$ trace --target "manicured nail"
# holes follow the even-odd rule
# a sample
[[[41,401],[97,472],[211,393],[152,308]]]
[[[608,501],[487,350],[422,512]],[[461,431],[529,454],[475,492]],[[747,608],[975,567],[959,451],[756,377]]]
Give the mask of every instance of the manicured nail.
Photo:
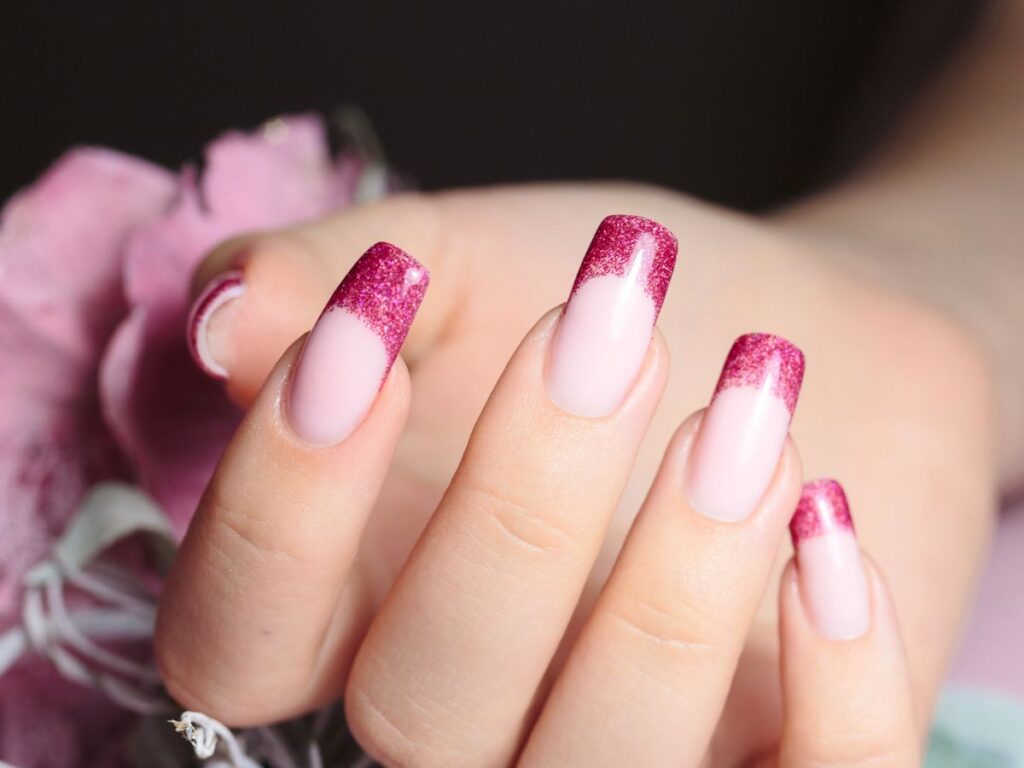
[[[616,215],[605,218],[601,223],[582,262],[553,340],[546,376],[548,395],[557,406],[573,414],[590,417],[603,417],[618,407],[635,380],[647,350],[675,265],[677,246],[676,237],[663,226],[639,216]]]
[[[846,497],[841,485],[835,480],[825,479],[807,483],[803,487],[801,498],[790,524],[791,537],[797,553],[798,583],[805,609],[818,632],[825,638],[836,640],[854,639],[861,636],[869,629],[870,609],[866,577]]]
[[[211,322],[216,314],[245,292],[245,285],[240,271],[229,271],[219,275],[210,281],[193,304],[190,310],[187,323],[187,338],[190,351],[198,366],[210,377],[219,380],[227,380],[228,372],[214,352],[221,347],[216,337],[217,325]]]
[[[689,498],[694,509],[709,517],[724,521],[740,521],[755,509],[771,480],[785,444],[804,374],[804,357],[799,348],[779,336],[758,333],[741,336],[733,345],[726,360],[710,405],[706,413],[692,454],[688,484]]]
[[[374,245],[357,261],[335,291],[306,341],[296,365],[288,398],[291,424],[297,435],[308,443],[324,446],[340,443],[352,433],[370,410],[407,334],[429,283],[429,273],[420,263],[395,246],[382,242]]]

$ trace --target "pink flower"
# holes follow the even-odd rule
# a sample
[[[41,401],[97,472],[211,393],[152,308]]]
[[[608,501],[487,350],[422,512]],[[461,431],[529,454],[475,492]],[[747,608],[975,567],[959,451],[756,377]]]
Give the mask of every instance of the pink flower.
[[[350,153],[332,161],[319,119],[304,116],[275,120],[254,134],[228,133],[209,145],[202,174],[188,167],[179,175],[116,152],[91,148],[70,150],[37,183],[8,202],[0,216],[0,498],[0,632],[17,620],[22,579],[27,570],[45,557],[89,486],[99,480],[117,478],[136,481],[161,504],[179,536],[183,533],[201,492],[240,415],[219,386],[197,370],[187,351],[184,335],[190,275],[204,253],[222,239],[250,230],[283,226],[351,203],[364,162]],[[0,677],[0,756],[19,754],[12,722],[29,722],[33,705],[51,719],[64,696],[52,686],[41,692]],[[69,751],[65,759],[46,758],[45,765],[71,765],[84,747],[67,734],[55,749]]]
[[[208,147],[206,169],[198,183],[191,168],[181,175],[173,204],[160,215],[131,233],[123,252],[124,290],[130,310],[112,336],[101,363],[99,381],[104,417],[121,449],[131,460],[139,482],[162,504],[179,534],[183,533],[215,462],[239,419],[218,384],[212,382],[193,364],[183,341],[189,278],[202,255],[220,241],[246,231],[284,226],[347,205],[352,199],[361,162],[348,154],[332,165],[320,121],[308,117],[272,122],[258,135],[227,134]]]

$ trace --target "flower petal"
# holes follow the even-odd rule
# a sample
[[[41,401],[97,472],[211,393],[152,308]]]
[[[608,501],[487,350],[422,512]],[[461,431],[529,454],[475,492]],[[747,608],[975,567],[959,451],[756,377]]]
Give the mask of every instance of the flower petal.
[[[154,166],[110,151],[86,148],[69,151],[38,182],[9,201],[0,215],[0,360],[0,507],[5,521],[0,542],[0,628],[9,623],[23,574],[46,553],[87,487],[97,479],[121,476],[124,467],[99,411],[95,371],[108,336],[124,314],[121,251],[130,232],[142,222],[150,220],[165,208],[174,192],[173,176]]]
[[[190,276],[203,255],[221,240],[250,230],[285,226],[347,204],[358,181],[352,162],[332,163],[321,122],[312,116],[274,120],[253,134],[229,133],[210,144],[205,170],[199,180],[190,168],[182,174],[175,201],[165,215],[137,230],[128,245],[125,260],[125,285],[132,313],[114,337],[103,363],[101,386],[104,413],[119,442],[137,470],[143,485],[167,511],[178,534],[182,535],[218,457],[241,417],[220,386],[199,372],[188,355],[184,338]]]

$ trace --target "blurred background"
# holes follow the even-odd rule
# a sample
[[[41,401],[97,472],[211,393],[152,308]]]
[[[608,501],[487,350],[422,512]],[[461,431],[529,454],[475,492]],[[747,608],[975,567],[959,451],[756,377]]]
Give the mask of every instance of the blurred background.
[[[769,3],[710,0],[608,4],[534,2],[399,3],[395,2],[289,3],[276,1],[255,3],[9,3],[6,8],[0,111],[9,152],[0,168],[0,196],[30,182],[68,146],[89,142],[128,151],[173,167],[198,156],[205,141],[228,127],[251,127],[276,114],[314,109],[328,115],[341,104],[357,104],[370,115],[394,166],[409,171],[422,188],[540,179],[630,178],[663,184],[733,207],[756,211],[792,197],[848,168],[885,133],[923,82],[969,32],[983,4],[966,0],[785,0]]]

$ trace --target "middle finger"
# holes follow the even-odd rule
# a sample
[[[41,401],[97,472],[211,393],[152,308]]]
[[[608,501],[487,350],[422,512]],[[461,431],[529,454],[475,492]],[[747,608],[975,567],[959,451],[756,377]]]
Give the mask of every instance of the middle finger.
[[[602,223],[584,260],[565,310],[547,314],[526,338],[510,362],[477,423],[462,462],[446,494],[375,619],[357,657],[347,688],[346,707],[350,728],[365,750],[387,765],[417,766],[494,765],[508,763],[518,747],[533,697],[568,624],[667,378],[667,351],[652,330],[675,260],[675,238],[658,224],[636,217],[611,217]]]

